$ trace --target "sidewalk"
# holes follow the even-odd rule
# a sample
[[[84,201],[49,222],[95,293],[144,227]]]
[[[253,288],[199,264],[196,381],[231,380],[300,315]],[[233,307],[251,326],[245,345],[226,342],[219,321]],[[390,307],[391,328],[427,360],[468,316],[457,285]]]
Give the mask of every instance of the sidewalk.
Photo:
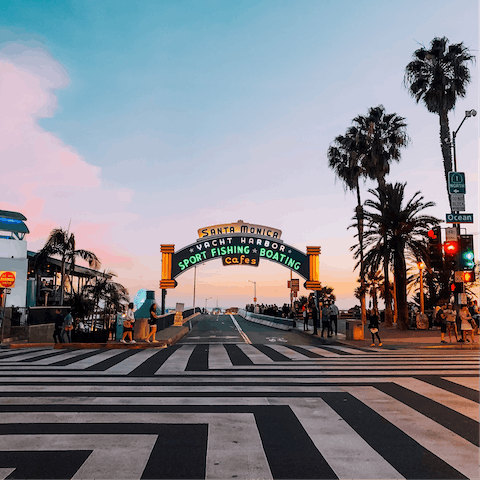
[[[446,343],[441,343],[441,334],[440,329],[426,330],[401,330],[397,329],[395,324],[393,327],[386,327],[380,324],[379,335],[382,341],[382,348],[391,349],[410,349],[414,348],[427,349],[479,350],[479,335],[475,335],[475,343],[465,342],[458,343],[452,335],[452,343],[449,342],[448,334],[444,334]],[[338,319],[338,335],[330,338],[323,338],[324,343],[339,343],[353,347],[370,348],[371,342],[371,334],[367,327],[364,328],[364,340],[347,340],[345,334],[345,319]],[[311,324],[309,326],[309,331],[303,331],[303,322],[298,322],[293,331],[306,335],[313,336],[313,328]],[[318,335],[314,338],[320,338],[321,328],[318,328]],[[377,338],[375,348],[379,347]]]

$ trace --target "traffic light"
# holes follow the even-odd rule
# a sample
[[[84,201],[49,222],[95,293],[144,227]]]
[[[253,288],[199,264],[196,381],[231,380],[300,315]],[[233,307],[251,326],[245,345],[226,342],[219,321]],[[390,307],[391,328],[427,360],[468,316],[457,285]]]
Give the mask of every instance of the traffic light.
[[[460,235],[460,249],[458,270],[471,270],[475,267],[474,252],[474,248],[473,235]]]
[[[445,265],[446,269],[455,270],[457,269],[457,260],[459,249],[459,245],[458,241],[448,241],[443,244],[445,255]]]
[[[428,248],[431,268],[438,271],[443,269],[443,257],[442,253],[441,232],[441,227],[438,226],[428,231]]]
[[[463,283],[459,282],[456,282],[451,284],[450,289],[452,293],[452,294],[463,293]]]
[[[472,271],[467,271],[463,272],[463,281],[466,283],[470,283],[475,281],[475,273],[472,269]]]

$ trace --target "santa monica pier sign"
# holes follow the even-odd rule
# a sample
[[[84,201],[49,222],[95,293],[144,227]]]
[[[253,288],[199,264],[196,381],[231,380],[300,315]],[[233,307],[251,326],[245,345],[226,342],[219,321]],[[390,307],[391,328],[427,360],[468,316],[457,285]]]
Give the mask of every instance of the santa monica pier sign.
[[[175,288],[176,284],[175,278],[196,265],[215,259],[222,259],[224,266],[239,265],[258,266],[261,260],[265,259],[279,264],[290,269],[306,279],[306,288],[316,290],[321,288],[319,281],[319,261],[320,247],[307,247],[306,254],[295,248],[284,243],[281,239],[282,232],[277,229],[260,225],[247,224],[240,220],[235,223],[216,225],[203,228],[198,230],[198,238],[196,242],[175,252],[175,245],[167,244],[161,244],[162,262],[162,278],[160,282],[160,289]]]

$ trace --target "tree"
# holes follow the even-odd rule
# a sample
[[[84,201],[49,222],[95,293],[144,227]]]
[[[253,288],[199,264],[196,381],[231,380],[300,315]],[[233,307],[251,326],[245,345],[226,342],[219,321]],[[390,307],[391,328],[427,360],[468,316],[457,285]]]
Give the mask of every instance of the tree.
[[[64,299],[64,293],[66,273],[66,264],[69,263],[69,270],[71,274],[75,270],[75,259],[79,257],[87,261],[90,267],[96,270],[101,267],[101,262],[95,254],[87,250],[76,249],[75,235],[60,228],[52,230],[44,246],[37,254],[35,258],[35,264],[40,264],[44,263],[46,258],[50,256],[59,256],[61,260],[61,275],[60,298],[60,305],[63,305]]]
[[[349,128],[344,136],[340,135],[335,138],[333,145],[330,146],[327,152],[327,157],[329,162],[329,166],[335,173],[337,178],[341,179],[345,190],[355,191],[357,198],[357,202],[356,213],[358,236],[360,248],[360,282],[361,284],[360,297],[362,317],[362,322],[366,324],[366,314],[365,293],[364,282],[365,284],[364,263],[363,236],[363,208],[360,194],[359,179],[365,174],[361,162],[361,153],[358,147],[359,130],[354,126]]]
[[[408,328],[407,283],[407,272],[405,254],[407,249],[415,258],[420,258],[425,255],[426,244],[425,240],[429,230],[441,221],[433,216],[420,215],[420,211],[436,205],[432,202],[423,203],[423,197],[419,191],[404,205],[405,197],[404,192],[406,184],[396,183],[395,185],[387,184],[368,191],[376,198],[365,201],[365,206],[374,210],[370,211],[365,210],[365,217],[367,221],[367,227],[365,233],[365,244],[377,252],[383,249],[387,252],[385,258],[393,257],[394,278],[396,294],[396,300],[399,326],[403,329]]]
[[[379,187],[385,186],[385,177],[390,171],[390,165],[392,161],[399,161],[401,157],[401,148],[406,147],[410,140],[406,132],[406,126],[405,119],[395,113],[386,113],[383,105],[370,108],[366,116],[357,116],[353,121],[357,126],[360,133],[358,142],[362,158],[362,166],[366,176],[378,182]],[[385,287],[385,321],[387,325],[392,325],[392,317],[391,300],[389,284],[389,270],[388,253],[384,248],[385,257],[383,263],[383,271]]]
[[[468,64],[474,61],[475,57],[471,55],[468,48],[461,43],[448,45],[449,41],[446,37],[435,38],[431,41],[429,50],[423,46],[414,52],[412,61],[405,68],[404,85],[418,104],[421,100],[430,112],[438,114],[440,125],[440,141],[443,159],[445,178],[448,186],[448,172],[452,171],[452,155],[450,145],[450,130],[448,116],[448,112],[454,109],[457,99],[466,95],[466,88],[471,79]]]

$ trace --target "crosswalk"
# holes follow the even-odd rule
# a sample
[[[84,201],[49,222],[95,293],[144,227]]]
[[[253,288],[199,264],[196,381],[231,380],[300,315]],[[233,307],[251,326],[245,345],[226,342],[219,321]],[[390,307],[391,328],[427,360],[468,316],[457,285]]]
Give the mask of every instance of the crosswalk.
[[[362,349],[337,345],[225,344],[178,344],[165,349],[111,350],[100,349],[54,350],[49,348],[0,350],[0,478],[96,478],[109,479],[170,478],[263,478],[288,479],[333,478],[396,479],[479,478],[479,357],[476,351],[447,351]]]

